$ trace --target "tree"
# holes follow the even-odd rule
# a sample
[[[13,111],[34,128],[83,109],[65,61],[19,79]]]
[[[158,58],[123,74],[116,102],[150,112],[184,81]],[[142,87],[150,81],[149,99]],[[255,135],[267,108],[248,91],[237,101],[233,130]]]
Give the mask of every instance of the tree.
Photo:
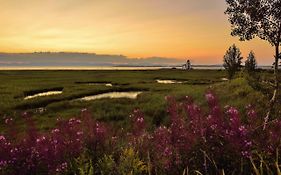
[[[244,58],[241,56],[241,52],[239,48],[234,44],[226,51],[226,54],[224,56],[224,63],[223,65],[224,67],[227,71],[229,79],[232,79],[236,72],[240,70],[241,66],[241,60]]]
[[[245,62],[245,67],[246,71],[250,73],[250,72],[254,72],[257,66],[257,64],[254,52],[252,51],[251,51],[248,56],[246,61]]]
[[[268,41],[271,45],[275,47],[275,62],[274,69],[275,85],[273,95],[270,101],[269,110],[265,119],[265,124],[273,111],[273,107],[276,102],[279,84],[278,79],[278,64],[280,57],[279,48],[281,41],[281,0],[226,0],[227,8],[225,12],[228,16],[230,22],[232,26],[232,36],[239,36],[241,41],[250,40],[256,37],[258,37],[263,40]]]

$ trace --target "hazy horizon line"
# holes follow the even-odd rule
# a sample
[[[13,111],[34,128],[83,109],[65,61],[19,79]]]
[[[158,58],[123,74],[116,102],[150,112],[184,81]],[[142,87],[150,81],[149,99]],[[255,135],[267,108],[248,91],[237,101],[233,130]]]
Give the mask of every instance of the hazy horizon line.
[[[158,56],[140,57],[129,57],[123,54],[109,54],[103,53],[89,52],[71,51],[45,51],[19,52],[10,52],[0,51],[0,55],[13,55],[36,54],[60,54],[87,55],[92,56],[90,55],[97,56],[106,56],[119,57],[123,57],[124,59],[133,60],[141,60],[158,59],[169,60],[182,61],[184,64],[186,60],[190,60],[193,61],[193,58],[191,57],[180,58],[176,57],[168,57]],[[222,66],[222,63],[196,63],[196,60],[194,66]],[[271,66],[271,64],[267,63],[269,64],[261,64],[258,66]],[[123,66],[122,64],[118,64],[117,62],[117,66]],[[127,65],[130,66],[138,66],[136,65]],[[146,66],[148,65],[144,65],[142,66]]]
[[[140,57],[130,57],[124,54],[109,54],[105,53],[89,52],[70,51],[41,51],[23,52],[6,52],[0,51],[0,54],[36,54],[40,53],[45,54],[58,54],[62,53],[67,54],[80,54],[89,55],[106,56],[119,56],[130,59],[144,59],[155,58],[170,59],[181,60],[185,60],[189,59],[188,57],[184,58],[174,57],[170,57],[156,56]]]

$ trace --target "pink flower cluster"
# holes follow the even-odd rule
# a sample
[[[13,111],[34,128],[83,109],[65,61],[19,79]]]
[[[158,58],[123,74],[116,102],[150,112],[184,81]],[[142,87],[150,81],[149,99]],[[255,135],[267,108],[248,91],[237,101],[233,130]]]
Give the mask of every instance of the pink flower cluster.
[[[42,132],[38,131],[34,122],[28,113],[23,114],[27,127],[25,134],[16,130],[15,124],[13,118],[4,118],[4,122],[7,126],[8,130],[5,135],[0,135],[0,174],[75,174],[80,167],[74,166],[77,159],[83,155],[90,158],[96,174],[100,174],[98,163],[103,156],[107,155],[111,155],[118,164],[118,159],[120,152],[123,148],[133,147],[145,164],[149,165],[152,174],[182,174],[184,170],[199,171],[204,174],[217,174],[223,169],[226,174],[241,174],[252,171],[250,158],[258,163],[261,155],[269,161],[268,168],[274,168],[276,157],[277,150],[280,153],[281,135],[281,119],[276,119],[269,123],[265,129],[263,127],[263,118],[258,115],[252,105],[248,105],[245,109],[247,114],[241,114],[235,107],[227,106],[222,108],[213,92],[208,91],[205,96],[209,109],[205,110],[199,106],[195,104],[191,97],[186,97],[178,101],[172,97],[166,98],[168,104],[169,122],[167,126],[162,125],[153,129],[147,130],[147,124],[145,121],[145,115],[138,109],[133,111],[130,117],[131,126],[127,130],[117,129],[108,125],[94,120],[88,110],[82,109],[80,117],[67,120],[58,120],[55,128],[47,132]]]
[[[79,157],[84,150],[86,146],[90,145],[95,140],[101,138],[105,130],[98,122],[86,123],[89,122],[88,114],[80,119],[76,118],[72,118],[68,120],[58,120],[57,127],[53,129],[48,133],[39,132],[35,127],[33,119],[25,115],[24,116],[28,128],[26,133],[18,135],[16,138],[11,137],[9,139],[2,135],[0,137],[0,172],[3,171],[9,172],[9,174],[60,174],[67,171],[69,167],[68,164],[76,158]],[[86,133],[88,131],[92,131],[90,134]]]

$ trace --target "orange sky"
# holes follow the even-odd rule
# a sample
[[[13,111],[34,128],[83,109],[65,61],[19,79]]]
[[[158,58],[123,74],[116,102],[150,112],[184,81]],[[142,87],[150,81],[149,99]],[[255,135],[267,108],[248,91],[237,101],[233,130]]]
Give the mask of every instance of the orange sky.
[[[94,52],[100,54],[122,54],[131,57],[148,57],[155,56],[179,58],[189,58],[196,64],[221,64],[223,56],[226,50],[231,44],[236,43],[241,49],[245,57],[251,49],[255,52],[260,64],[272,64],[274,51],[267,42],[256,39],[248,42],[239,42],[238,38],[230,36],[230,26],[224,13],[225,7],[224,0],[107,0],[0,0],[0,52],[18,52],[51,51]]]

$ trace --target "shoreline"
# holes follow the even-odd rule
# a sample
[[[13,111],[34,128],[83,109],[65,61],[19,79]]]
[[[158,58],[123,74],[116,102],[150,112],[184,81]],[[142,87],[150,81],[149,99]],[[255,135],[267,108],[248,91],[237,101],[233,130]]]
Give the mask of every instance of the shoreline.
[[[178,70],[182,70],[182,68],[181,67],[167,66],[159,67],[161,66],[152,67],[154,66],[134,66],[130,67],[118,66],[103,66],[81,67],[76,66],[70,67],[58,67],[52,66],[48,67],[34,66],[35,67],[32,66],[28,67],[0,67],[0,71],[9,70],[161,70],[165,69],[166,70],[173,69]],[[224,68],[219,66],[193,66],[192,68],[196,70],[224,70]]]
[[[132,71],[137,70],[135,71],[142,70],[184,70],[180,67],[176,67],[170,66],[164,67],[166,66],[161,67],[157,66],[156,67],[150,66],[143,66],[133,67],[135,66],[130,67],[116,66],[117,67],[111,66],[103,66],[81,67],[76,66],[70,67],[57,67],[53,66],[48,67],[36,66],[31,66],[29,67],[0,67],[0,71],[8,71],[27,70],[78,70],[76,71],[83,70],[109,70],[115,71],[126,70],[130,70]],[[192,69],[197,70],[224,70],[224,67],[220,66],[193,66]],[[270,70],[273,68],[270,66],[259,66],[258,69],[266,70]]]

